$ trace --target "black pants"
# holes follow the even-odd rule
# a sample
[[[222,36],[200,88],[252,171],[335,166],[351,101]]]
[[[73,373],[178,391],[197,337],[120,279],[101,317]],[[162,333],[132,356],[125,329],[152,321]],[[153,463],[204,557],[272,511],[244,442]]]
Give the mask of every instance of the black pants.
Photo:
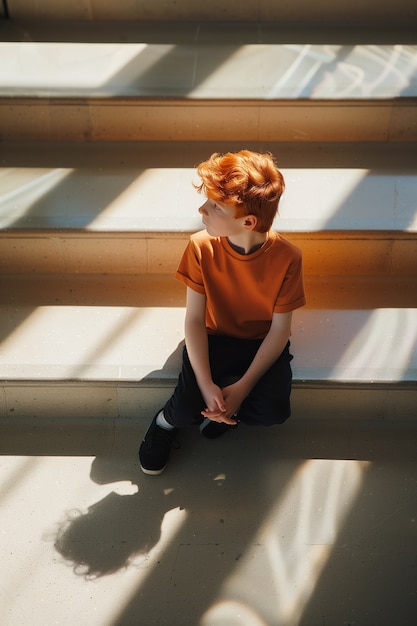
[[[280,357],[261,378],[243,402],[238,413],[238,420],[247,424],[268,426],[282,423],[291,415],[290,400],[292,377],[290,362],[293,358],[289,351],[289,341]],[[243,375],[251,363],[263,340],[250,340],[221,336],[209,335],[209,357],[213,381],[222,388]],[[199,388],[185,347],[183,348],[182,368],[175,391],[164,407],[164,414],[167,421],[177,428],[199,424],[204,420],[200,413],[206,406]]]

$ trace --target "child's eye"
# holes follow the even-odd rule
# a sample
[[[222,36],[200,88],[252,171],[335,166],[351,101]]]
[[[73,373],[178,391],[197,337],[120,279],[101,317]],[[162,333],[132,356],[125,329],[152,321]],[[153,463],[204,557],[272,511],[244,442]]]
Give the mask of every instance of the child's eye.
[[[210,200],[211,205],[214,211],[219,212],[223,210],[221,208],[215,201],[211,200]]]

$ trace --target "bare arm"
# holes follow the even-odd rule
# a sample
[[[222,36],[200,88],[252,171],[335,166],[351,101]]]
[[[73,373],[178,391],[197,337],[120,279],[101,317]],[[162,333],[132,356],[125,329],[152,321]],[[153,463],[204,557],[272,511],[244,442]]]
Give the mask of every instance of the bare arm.
[[[209,360],[208,347],[208,341],[205,323],[206,299],[204,295],[198,293],[187,287],[187,301],[185,323],[185,341],[189,358],[201,392],[209,412],[218,415],[223,415],[226,409],[225,403],[222,390],[213,382]],[[237,420],[225,416],[222,420],[228,423],[235,424]]]
[[[272,365],[281,354],[287,343],[290,335],[292,315],[292,312],[287,313],[274,313],[270,329],[259,348],[250,366],[243,376],[236,382],[222,389],[227,411],[221,413],[214,411],[204,411],[203,415],[217,421],[226,421],[226,418],[234,415],[238,410],[243,401],[262,376]]]
[[[286,313],[274,313],[270,329],[259,348],[250,366],[244,375],[240,380],[241,384],[246,387],[247,391],[245,398],[251,390],[262,376],[272,365],[278,358],[284,349],[289,339],[291,328],[292,312]]]

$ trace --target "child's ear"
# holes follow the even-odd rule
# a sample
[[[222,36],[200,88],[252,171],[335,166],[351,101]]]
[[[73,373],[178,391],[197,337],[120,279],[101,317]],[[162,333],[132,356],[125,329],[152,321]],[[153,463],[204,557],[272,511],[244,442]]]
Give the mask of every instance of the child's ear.
[[[257,223],[257,217],[254,215],[246,215],[243,224],[246,229],[248,230],[252,230],[256,227]]]

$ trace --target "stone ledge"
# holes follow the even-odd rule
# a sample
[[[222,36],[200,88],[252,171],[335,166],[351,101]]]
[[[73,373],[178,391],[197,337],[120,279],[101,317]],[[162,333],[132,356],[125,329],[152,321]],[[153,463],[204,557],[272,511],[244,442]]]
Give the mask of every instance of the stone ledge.
[[[191,185],[196,181],[195,165],[217,151],[239,150],[243,148],[272,151],[286,179],[286,190],[280,205],[280,214],[274,225],[281,232],[375,230],[416,231],[417,164],[415,143],[376,144],[368,143],[323,143],[305,144],[272,142],[254,143],[246,140],[238,143],[220,142],[173,142],[107,143],[0,142],[0,159],[2,179],[2,196],[0,200],[0,226],[8,236],[25,231],[50,231],[51,235],[67,232],[76,231],[82,236],[90,232],[103,234],[117,232],[140,233],[189,233],[203,227],[197,209],[204,200]]]
[[[175,379],[178,373],[183,339],[184,307],[99,307],[90,306],[6,307],[1,308],[2,348],[0,359],[0,380],[9,381],[29,380],[50,381],[114,381],[118,383]],[[391,383],[417,380],[417,309],[333,310],[315,310],[304,308],[294,312],[293,329],[291,342],[295,357],[293,363],[294,379],[304,381],[325,381],[331,383]]]
[[[117,424],[123,423],[127,426],[142,424],[147,425],[156,410],[162,406],[174,390],[176,377],[165,380],[147,379],[139,382],[95,381],[26,381],[0,382],[0,431],[4,434],[11,430],[28,433],[43,424],[45,428],[53,426],[68,434],[75,423],[84,430],[106,425],[112,431]],[[332,383],[328,381],[304,381],[295,379],[293,384],[291,421],[305,419],[339,421],[376,420],[380,423],[393,420],[398,423],[416,420],[417,382],[373,383]]]
[[[145,276],[158,280],[162,275],[173,276],[192,231],[180,233],[136,232],[102,232],[63,230],[18,230],[0,232],[0,278],[41,280],[62,280],[70,284],[88,282],[89,278],[110,282],[117,290],[117,281],[143,281]],[[417,232],[381,231],[281,232],[283,236],[299,247],[303,253],[305,275],[322,277],[323,281],[339,276],[342,281],[346,281],[346,277],[361,277],[394,279],[413,278],[417,264]]]
[[[233,42],[241,44],[309,44],[363,45],[416,44],[415,21],[411,15],[407,15],[407,20],[400,16],[397,4],[389,20],[381,14],[381,1],[377,0],[378,4],[378,12],[371,10],[369,20],[361,18],[359,22],[353,19],[351,6],[348,7],[349,20],[338,21],[330,17],[329,12],[318,19],[318,7],[314,7],[314,20],[309,23],[303,14],[303,21],[283,19],[283,6],[276,7],[279,12],[278,19],[235,20],[231,21],[221,20],[217,12],[214,19],[205,20],[191,19],[189,13],[186,20],[169,21],[168,19],[146,20],[119,19],[108,20],[98,19],[93,20],[71,19],[50,19],[32,19],[6,20],[0,21],[0,39],[4,42],[9,42],[92,43],[117,43],[121,44],[146,42],[150,44],[229,44]],[[337,10],[341,7],[332,2],[332,8]],[[414,0],[404,0],[411,3]],[[193,2],[194,9],[197,3]]]
[[[90,419],[109,420],[146,418],[168,399],[174,388],[178,375],[183,344],[184,308],[89,307],[3,307],[1,311],[2,345],[0,357],[0,417],[3,428],[12,422],[28,419]],[[294,377],[293,415],[300,418],[393,419],[414,419],[417,393],[417,309],[327,310],[302,309],[295,312],[291,345],[295,357],[292,364]]]
[[[274,0],[265,0],[261,2],[243,3],[239,0],[229,0],[227,4],[220,0],[213,0],[209,3],[198,3],[193,0],[183,0],[173,3],[164,4],[163,8],[153,0],[143,0],[139,3],[116,3],[112,0],[102,0],[96,5],[86,4],[85,0],[61,0],[58,8],[54,0],[44,0],[42,4],[19,0],[14,0],[8,12],[13,19],[39,19],[44,21],[57,20],[103,21],[112,24],[116,21],[126,19],[130,21],[148,24],[160,20],[162,9],[164,19],[173,26],[186,20],[199,20],[205,25],[212,20],[222,20],[223,24],[239,20],[243,25],[247,22],[266,23],[273,21],[283,22],[308,23],[321,28],[323,23],[341,22],[361,26],[365,23],[389,24],[414,23],[416,15],[414,0],[398,0],[394,6],[389,2],[378,0],[368,0],[367,4],[359,0],[352,0],[349,4],[337,3],[327,0],[322,0],[316,7],[308,0],[294,0],[279,6]]]
[[[81,98],[147,98],[158,100],[162,98],[232,100],[324,100],[335,101],[349,99],[359,100],[388,99],[417,96],[417,89],[414,83],[417,45],[392,43],[383,44],[319,44],[308,41],[301,43],[244,43],[238,31],[226,41],[187,41],[183,43],[149,43],[147,39],[136,43],[81,43],[0,41],[0,52],[3,62],[0,68],[0,95],[14,97]]]
[[[97,272],[93,274],[65,273],[56,272],[42,273],[29,270],[18,274],[0,274],[0,304],[11,306],[126,306],[149,307],[181,307],[185,305],[185,288],[183,284],[175,280],[172,274],[102,274]],[[337,275],[326,273],[319,275],[306,272],[304,279],[309,309],[370,309],[395,307],[400,308],[412,308],[417,306],[417,277],[415,273],[403,274],[398,270],[381,273],[348,274],[344,272]],[[348,248],[343,247],[338,260],[340,264],[343,257],[350,266],[351,260],[347,255]]]
[[[416,96],[369,99],[364,98],[331,100],[327,99],[236,99],[225,94],[223,99],[177,99],[173,95],[167,94],[159,99],[143,97],[84,98],[63,98],[46,96],[24,97],[6,96],[0,97],[0,141],[94,141],[98,142],[111,141],[192,141],[269,142],[299,142],[303,144],[311,142],[417,142]]]

